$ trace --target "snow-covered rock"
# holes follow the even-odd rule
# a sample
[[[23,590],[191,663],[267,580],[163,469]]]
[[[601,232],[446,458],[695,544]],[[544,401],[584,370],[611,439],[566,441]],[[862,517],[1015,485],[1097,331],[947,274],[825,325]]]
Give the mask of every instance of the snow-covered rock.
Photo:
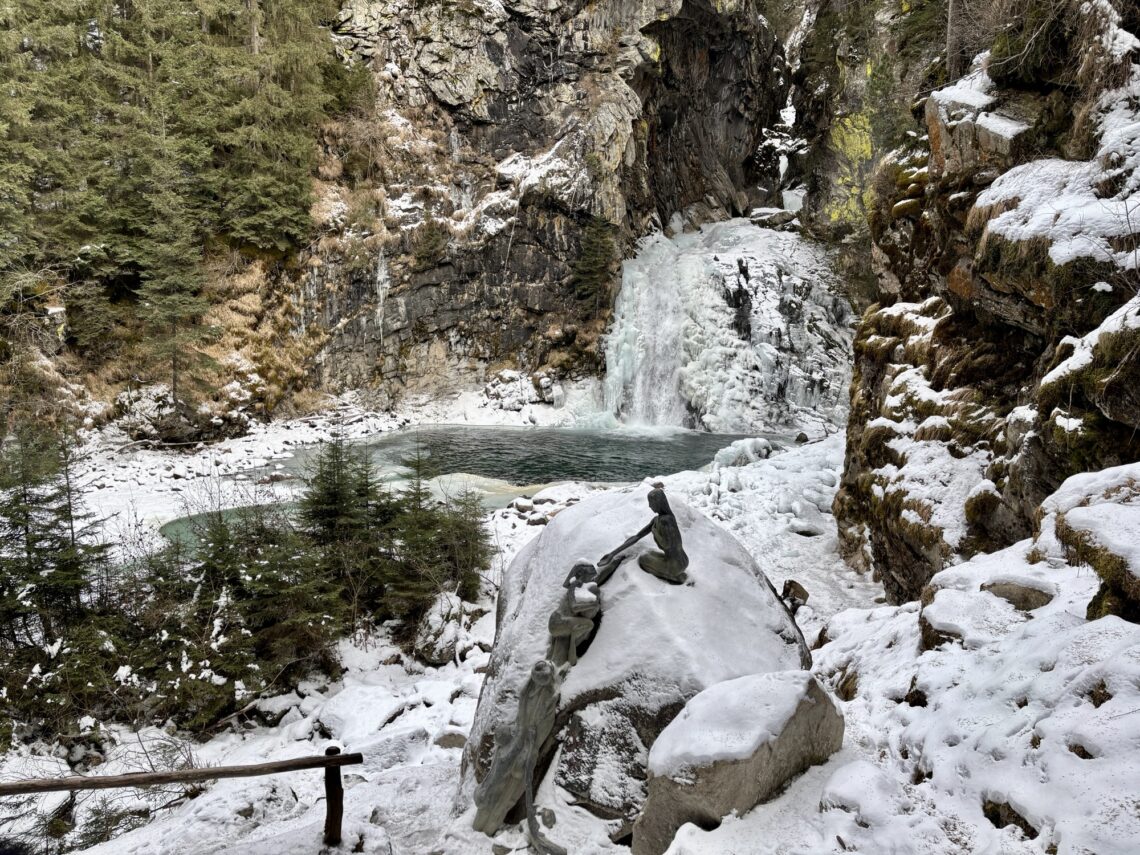
[[[341,741],[349,751],[356,750],[358,745],[376,735],[385,724],[397,715],[407,705],[403,699],[394,697],[385,687],[349,686],[324,703],[318,714],[317,720],[324,730],[332,737]]]
[[[627,559],[602,589],[602,614],[596,636],[564,679],[555,731],[559,751],[551,767],[555,782],[579,801],[604,814],[630,821],[642,804],[647,750],[687,699],[711,685],[740,676],[806,667],[811,657],[795,624],[752,557],[728,532],[676,499],[672,503],[688,554],[691,585],[672,586],[642,571],[634,559],[653,545],[649,539],[627,551]],[[514,712],[518,693],[534,663],[546,655],[549,637],[547,623],[564,593],[563,582],[572,564],[579,559],[595,561],[653,518],[646,502],[647,485],[607,492],[561,511],[517,557],[505,574],[499,598],[496,642],[465,755],[464,793],[469,794],[488,767],[493,754],[495,729]]]
[[[1075,560],[1089,564],[1102,580],[1101,589],[1089,608],[1088,617],[1093,618],[1112,613],[1135,621],[1140,619],[1140,540],[1136,534],[1140,529],[1140,462],[1071,476],[1041,507],[1045,517],[1043,528],[1053,527],[1059,540]]]
[[[1013,242],[1036,240],[1046,243],[1050,260],[1058,267],[1079,258],[1090,258],[1127,270],[1135,270],[1140,256],[1128,238],[1136,232],[1133,176],[1140,168],[1140,107],[1136,106],[1140,88],[1140,65],[1133,64],[1130,79],[1121,87],[1105,91],[1094,105],[1100,145],[1094,157],[1086,161],[1048,157],[1021,164],[1004,173],[979,195],[970,219],[985,227],[986,235],[996,235]]]
[[[755,437],[738,440],[716,453],[713,464],[714,468],[729,468],[742,466],[769,457],[773,450],[772,442],[764,438]]]
[[[453,594],[444,593],[438,595],[419,623],[414,644],[414,652],[417,657],[429,665],[443,665],[455,660],[457,644],[465,628],[465,616],[463,600]]]
[[[649,754],[648,797],[633,832],[633,855],[660,855],[669,845],[677,829],[689,821],[705,826],[718,824],[730,812],[742,814],[780,789],[789,779],[811,765],[822,762],[843,745],[844,720],[834,703],[808,670],[749,675],[717,684],[695,695],[656,740]]]

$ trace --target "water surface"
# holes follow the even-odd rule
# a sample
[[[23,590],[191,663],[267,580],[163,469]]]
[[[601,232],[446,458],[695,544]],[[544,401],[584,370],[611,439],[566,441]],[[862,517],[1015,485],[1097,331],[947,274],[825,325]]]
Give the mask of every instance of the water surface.
[[[441,498],[471,487],[488,510],[503,507],[522,494],[530,495],[549,484],[562,481],[583,481],[624,483],[681,471],[698,469],[712,462],[716,452],[742,436],[673,429],[597,429],[448,425],[432,425],[405,429],[352,443],[368,453],[382,478],[397,487],[410,476],[409,462],[420,456],[434,493]],[[303,479],[321,446],[298,448],[294,456],[244,474],[252,480],[283,474]],[[193,539],[193,530],[203,517],[202,513],[175,519],[160,530],[169,538]],[[784,443],[789,438],[772,434],[769,438]]]
[[[642,478],[701,468],[711,462],[717,452],[741,436],[681,430],[583,429],[528,427],[482,427],[441,425],[417,427],[379,436],[364,443],[381,472],[389,470],[416,456],[418,449],[434,474],[467,473],[519,485],[571,480],[611,482],[638,481]]]

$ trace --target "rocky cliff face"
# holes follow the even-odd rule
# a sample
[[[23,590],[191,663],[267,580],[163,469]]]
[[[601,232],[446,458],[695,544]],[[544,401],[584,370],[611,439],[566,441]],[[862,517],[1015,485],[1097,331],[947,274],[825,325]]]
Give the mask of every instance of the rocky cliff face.
[[[863,308],[875,298],[868,219],[874,196],[871,187],[876,162],[890,151],[906,144],[917,132],[911,113],[919,96],[909,94],[927,91],[945,81],[939,54],[945,31],[939,29],[946,13],[940,0],[900,3],[889,0],[813,0],[797,35],[791,100],[796,112],[795,134],[804,141],[793,150],[785,183],[799,187],[804,199],[800,218],[809,234],[839,245],[839,263],[848,280],[848,291]]]
[[[1108,5],[1086,6],[1072,21],[1073,55],[1049,61],[1069,64],[1070,73],[1057,77],[1044,69],[1028,84],[991,58],[953,86],[936,91],[922,105],[926,137],[882,160],[875,175],[870,221],[879,302],[867,311],[857,335],[846,470],[835,506],[845,550],[853,564],[879,573],[892,601],[916,598],[933,573],[963,555],[1004,546],[1034,533],[1042,500],[1073,473],[1122,464],[1140,458],[1140,411],[1135,391],[1140,380],[1140,319],[1133,192],[1140,181],[1140,43]]]
[[[599,4],[545,0],[411,2],[407,0],[348,0],[334,30],[346,56],[370,63],[378,85],[378,108],[367,120],[328,132],[318,215],[326,231],[306,264],[297,299],[306,322],[327,333],[318,364],[322,382],[376,388],[388,397],[476,378],[488,367],[509,365],[561,375],[599,368],[599,341],[612,301],[619,259],[631,240],[680,213],[688,223],[724,218],[767,200],[777,182],[773,164],[756,155],[766,128],[775,124],[789,88],[782,49],[766,27],[755,1],[666,0]]]

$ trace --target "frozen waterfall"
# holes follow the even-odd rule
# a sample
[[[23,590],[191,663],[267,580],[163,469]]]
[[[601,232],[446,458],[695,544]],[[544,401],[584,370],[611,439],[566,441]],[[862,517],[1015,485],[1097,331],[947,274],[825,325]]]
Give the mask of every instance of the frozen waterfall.
[[[659,233],[644,239],[636,258],[624,263],[621,288],[615,308],[614,322],[606,344],[606,363],[605,398],[607,410],[629,424],[683,426],[689,416],[681,390],[681,349],[679,345],[687,318],[686,308],[678,282],[680,275],[672,269],[680,260],[678,246]]]
[[[669,239],[659,232],[644,239],[636,256],[623,265],[622,284],[606,346],[605,408],[627,424],[702,428],[719,432],[773,431],[790,428],[822,430],[823,425],[844,422],[851,360],[852,314],[845,300],[833,292],[834,276],[825,251],[795,234],[762,228],[737,218]]]

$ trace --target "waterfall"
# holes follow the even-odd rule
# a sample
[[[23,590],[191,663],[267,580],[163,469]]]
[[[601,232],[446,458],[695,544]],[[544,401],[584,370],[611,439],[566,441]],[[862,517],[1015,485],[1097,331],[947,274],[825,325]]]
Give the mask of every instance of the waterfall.
[[[683,425],[688,411],[680,390],[681,362],[680,340],[686,319],[676,266],[680,254],[675,244],[659,233],[642,241],[636,258],[624,262],[621,288],[615,307],[613,327],[606,343],[605,403],[607,411],[629,424],[644,425]]]
[[[795,234],[758,227],[746,219],[736,219],[703,227],[700,231],[668,238],[659,233],[642,240],[635,257],[625,262],[611,329],[606,340],[605,406],[608,412],[626,424],[669,427],[697,427],[718,432],[770,431],[844,421],[849,377],[853,317],[845,302],[832,291],[835,278],[826,251]]]

